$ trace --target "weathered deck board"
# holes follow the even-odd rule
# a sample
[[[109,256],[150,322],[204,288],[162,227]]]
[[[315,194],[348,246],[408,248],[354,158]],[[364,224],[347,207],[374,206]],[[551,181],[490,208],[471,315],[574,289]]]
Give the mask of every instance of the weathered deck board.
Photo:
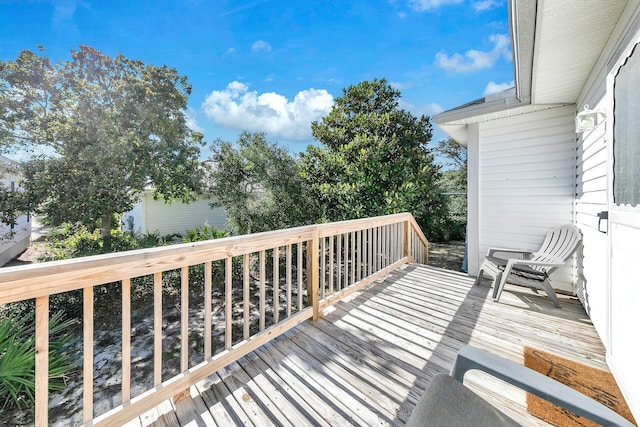
[[[522,363],[523,346],[531,346],[606,370],[603,345],[576,298],[559,296],[563,309],[557,310],[545,296],[535,294],[524,288],[507,286],[499,303],[492,303],[488,286],[473,287],[473,280],[462,274],[420,265],[411,265],[391,274],[384,280],[326,310],[317,322],[308,321],[191,388],[191,397],[175,404],[167,403],[140,417],[140,425],[297,425],[402,425],[408,418],[416,402],[436,373],[449,371],[458,350],[469,343]],[[516,420],[527,425],[548,425],[527,413],[524,392],[482,373],[470,372],[464,380],[467,385]]]

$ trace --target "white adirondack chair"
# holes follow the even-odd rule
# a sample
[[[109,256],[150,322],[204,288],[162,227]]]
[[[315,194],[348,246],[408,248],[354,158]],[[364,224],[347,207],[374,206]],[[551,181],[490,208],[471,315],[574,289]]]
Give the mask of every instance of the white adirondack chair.
[[[560,307],[556,294],[550,283],[549,276],[555,269],[563,265],[574,253],[582,239],[582,235],[579,229],[572,225],[563,225],[548,232],[541,247],[537,252],[510,249],[490,248],[474,284],[479,285],[484,273],[493,279],[493,300],[498,301],[507,281],[519,285],[529,287],[535,291],[544,290],[556,307]],[[496,256],[496,254],[508,254],[507,258]]]

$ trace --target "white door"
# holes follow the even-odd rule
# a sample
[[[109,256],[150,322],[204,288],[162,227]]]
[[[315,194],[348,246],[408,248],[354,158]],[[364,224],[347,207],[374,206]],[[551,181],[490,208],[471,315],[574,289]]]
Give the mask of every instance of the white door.
[[[612,73],[609,86],[613,95],[613,111],[609,112],[610,129],[609,170],[610,175],[608,225],[609,259],[609,331],[608,356],[610,365],[625,397],[636,415],[640,412],[640,219],[640,45],[634,44],[629,48]]]

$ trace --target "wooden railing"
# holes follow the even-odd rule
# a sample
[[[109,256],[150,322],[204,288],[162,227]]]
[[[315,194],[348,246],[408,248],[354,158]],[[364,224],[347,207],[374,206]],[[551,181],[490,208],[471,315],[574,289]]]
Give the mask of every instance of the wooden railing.
[[[412,215],[406,213],[380,217],[309,226],[215,240],[38,264],[0,269],[0,304],[35,299],[36,362],[35,425],[48,425],[48,396],[49,298],[55,294],[82,291],[83,364],[82,387],[82,423],[100,426],[119,425],[153,408],[166,399],[182,395],[192,385],[309,318],[318,319],[322,309],[406,263],[427,262],[428,242]],[[121,404],[103,414],[94,414],[94,329],[96,288],[104,285],[119,286],[121,297]],[[132,398],[131,386],[132,290],[149,292],[149,301],[153,301],[153,386]],[[179,374],[163,379],[163,291],[168,276],[179,278],[180,343]],[[194,285],[202,283],[202,306],[197,314],[203,318],[203,349],[198,363],[190,363],[190,315],[190,285]],[[211,312],[214,305],[212,286],[224,289],[216,305],[224,307],[224,314],[217,317]],[[214,319],[219,319],[224,331],[224,342],[212,341]],[[223,283],[215,283],[215,277],[223,277]],[[189,279],[196,276],[203,277],[201,281]]]

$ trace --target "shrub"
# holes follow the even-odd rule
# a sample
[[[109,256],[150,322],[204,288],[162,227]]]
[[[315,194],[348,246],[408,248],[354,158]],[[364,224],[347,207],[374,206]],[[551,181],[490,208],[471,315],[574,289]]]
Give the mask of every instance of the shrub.
[[[155,231],[144,234],[136,233],[134,235],[137,246],[137,248],[148,248],[161,246],[165,246],[173,243],[173,241],[176,237],[180,237],[180,234],[175,234],[161,235],[158,231]]]
[[[19,316],[14,314],[6,317],[0,321],[0,401],[4,402],[0,409],[25,409],[34,403],[35,381],[35,331],[33,311],[29,311]],[[61,321],[63,312],[58,312],[51,317],[49,323],[49,390],[53,391],[62,389],[73,367],[70,363],[68,357],[60,348],[71,339],[65,330],[73,324],[73,320]]]
[[[205,224],[201,226],[197,226],[187,231],[187,235],[182,237],[182,241],[186,243],[190,242],[203,241],[217,239],[227,237],[227,232],[224,230],[220,230],[213,227],[205,223]]]
[[[66,223],[51,230],[47,236],[46,253],[44,260],[59,260],[100,254],[161,246],[171,244],[176,234],[160,235],[157,231],[145,234],[124,232],[120,230],[111,230],[111,248],[105,248],[104,239],[99,228],[91,232],[86,226],[79,224],[70,224]]]

